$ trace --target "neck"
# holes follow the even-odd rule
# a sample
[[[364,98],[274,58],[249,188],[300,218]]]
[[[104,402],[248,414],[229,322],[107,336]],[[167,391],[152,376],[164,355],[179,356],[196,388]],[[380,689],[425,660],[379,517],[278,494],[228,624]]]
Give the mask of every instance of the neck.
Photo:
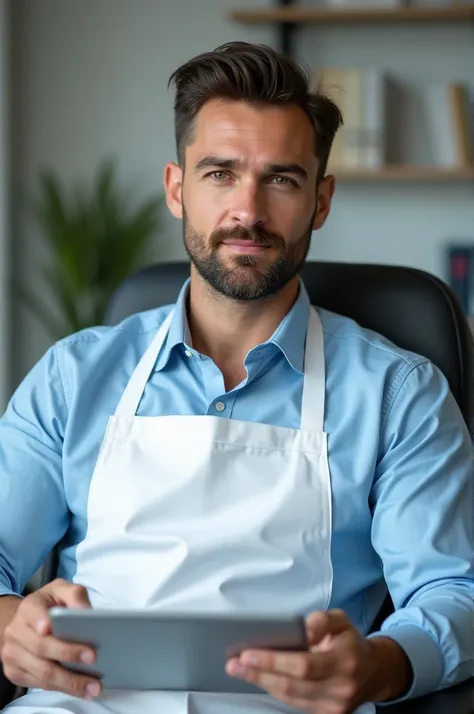
[[[188,312],[188,320],[194,348],[212,359],[222,372],[227,390],[231,389],[239,383],[245,376],[244,360],[249,350],[269,339],[295,302],[298,294],[299,278],[295,277],[276,294],[269,297],[249,302],[242,302],[230,299],[216,292],[206,283],[192,265]]]

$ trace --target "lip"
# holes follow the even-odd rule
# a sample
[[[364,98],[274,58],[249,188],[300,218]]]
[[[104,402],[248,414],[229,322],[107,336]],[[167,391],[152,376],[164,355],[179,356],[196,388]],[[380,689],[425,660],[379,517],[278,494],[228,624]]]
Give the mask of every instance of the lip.
[[[259,245],[252,242],[248,240],[231,240],[227,241],[223,241],[223,245],[225,245],[231,249],[234,252],[242,254],[257,254],[262,252],[268,248],[268,246]]]

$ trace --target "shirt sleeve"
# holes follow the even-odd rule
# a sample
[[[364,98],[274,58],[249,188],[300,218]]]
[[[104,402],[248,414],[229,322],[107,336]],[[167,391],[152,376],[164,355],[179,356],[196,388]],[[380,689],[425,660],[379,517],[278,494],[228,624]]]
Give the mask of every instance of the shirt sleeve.
[[[373,544],[383,563],[385,579],[396,610],[383,624],[380,633],[397,641],[405,651],[411,663],[414,675],[412,687],[404,698],[425,694],[474,676],[474,463],[471,437],[443,374],[432,363],[424,362],[411,369],[398,390],[381,432],[381,447],[372,493],[373,518],[372,533]]]
[[[0,595],[12,594],[20,595],[28,581],[44,561],[52,548],[61,539],[67,528],[69,515],[63,486],[62,467],[62,446],[67,414],[63,388],[54,346],[47,352],[26,377],[15,392],[0,422]]]

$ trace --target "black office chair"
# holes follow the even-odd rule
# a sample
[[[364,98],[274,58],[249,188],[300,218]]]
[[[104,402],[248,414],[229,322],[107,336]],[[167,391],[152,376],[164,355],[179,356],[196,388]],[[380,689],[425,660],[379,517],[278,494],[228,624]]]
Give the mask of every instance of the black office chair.
[[[351,317],[363,326],[380,333],[401,347],[426,356],[443,371],[470,431],[472,433],[474,409],[473,389],[474,383],[474,353],[471,334],[468,323],[452,293],[442,281],[424,271],[395,266],[318,262],[306,262],[301,274],[312,304]],[[144,269],[129,278],[117,292],[109,307],[106,324],[116,324],[131,314],[175,302],[178,293],[189,273],[189,263],[181,262],[155,265]],[[438,693],[390,707],[387,711],[399,714],[474,714],[474,678],[466,682]],[[13,688],[5,679],[0,678],[0,708],[11,699]],[[49,571],[45,569],[45,582],[55,575],[55,556],[48,560]],[[390,601],[384,605],[384,615],[389,613]],[[380,713],[387,707],[380,707]]]

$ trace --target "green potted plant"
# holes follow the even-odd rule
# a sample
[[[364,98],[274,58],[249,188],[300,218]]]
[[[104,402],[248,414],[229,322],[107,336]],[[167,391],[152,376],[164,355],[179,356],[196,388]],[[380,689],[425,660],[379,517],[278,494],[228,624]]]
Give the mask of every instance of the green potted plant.
[[[134,206],[129,195],[118,187],[116,167],[113,161],[107,160],[101,164],[89,189],[77,185],[69,192],[62,186],[57,176],[50,170],[42,171],[39,178],[39,196],[33,203],[33,210],[50,248],[51,262],[41,270],[56,306],[56,310],[25,286],[17,286],[21,298],[41,322],[54,340],[90,326],[102,324],[110,300],[115,291],[128,275],[146,263],[151,242],[159,228],[163,196],[151,197]]]

